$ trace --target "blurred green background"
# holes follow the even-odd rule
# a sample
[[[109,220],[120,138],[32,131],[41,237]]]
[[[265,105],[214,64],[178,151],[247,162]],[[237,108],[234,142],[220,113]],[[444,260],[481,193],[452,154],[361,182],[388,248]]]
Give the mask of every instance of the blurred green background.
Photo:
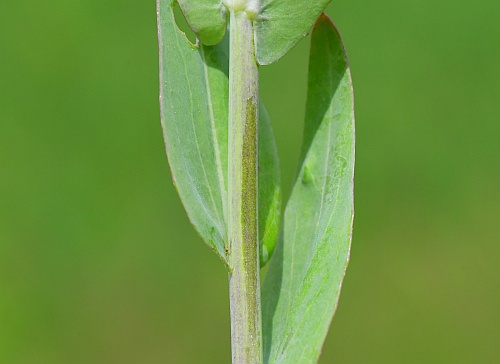
[[[192,229],[173,186],[165,157],[159,119],[155,1],[79,0],[0,1],[0,364],[230,363],[228,282],[223,266]],[[353,249],[340,303],[320,363],[500,363],[500,209],[500,21],[500,1],[437,0],[368,2],[359,0],[336,0],[327,10],[341,30],[349,54],[355,84],[357,121],[356,207]],[[285,195],[289,194],[301,140],[309,39],[305,39],[282,61],[262,70],[262,93],[274,126],[280,154]]]

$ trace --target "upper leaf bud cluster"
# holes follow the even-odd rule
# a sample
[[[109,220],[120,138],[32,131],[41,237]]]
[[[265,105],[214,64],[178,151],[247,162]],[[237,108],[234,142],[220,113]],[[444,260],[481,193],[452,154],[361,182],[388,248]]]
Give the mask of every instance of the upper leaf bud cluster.
[[[249,18],[253,20],[257,17],[259,10],[259,0],[224,0],[223,2],[226,7],[230,10],[235,12],[246,12]]]

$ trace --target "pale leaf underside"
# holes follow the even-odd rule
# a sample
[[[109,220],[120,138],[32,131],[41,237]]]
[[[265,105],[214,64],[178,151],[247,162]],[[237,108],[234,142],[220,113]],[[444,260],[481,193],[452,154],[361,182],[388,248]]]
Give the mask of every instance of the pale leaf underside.
[[[173,179],[185,208],[191,221],[203,239],[222,259],[227,264],[226,254],[227,236],[227,215],[228,113],[228,45],[227,38],[214,47],[191,44],[175,23],[173,12],[174,0],[158,0],[158,13],[160,56],[160,76],[161,116],[166,148]],[[259,178],[263,188],[259,190],[259,223],[261,242],[261,264],[265,264],[273,252],[277,235],[280,215],[281,193],[280,187],[278,157],[271,126],[266,112],[261,105],[259,128]]]

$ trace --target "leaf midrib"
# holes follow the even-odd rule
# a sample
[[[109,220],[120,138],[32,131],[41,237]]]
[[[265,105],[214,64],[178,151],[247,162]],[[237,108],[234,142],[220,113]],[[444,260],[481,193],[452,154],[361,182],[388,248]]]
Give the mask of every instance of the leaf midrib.
[[[215,123],[215,118],[214,114],[212,98],[211,93],[211,88],[208,75],[208,70],[205,55],[204,45],[200,45],[200,51],[203,62],[204,76],[207,91],[208,105],[210,117],[211,132],[214,145],[215,154],[218,179],[218,184],[220,191],[222,200],[223,216],[223,227],[227,221],[227,209],[226,205],[227,197],[227,192],[225,184],[225,179],[222,168],[221,155],[219,144],[217,137],[217,129]],[[220,231],[224,243],[227,241],[226,233],[227,234],[226,228]]]
[[[204,178],[209,192],[214,211],[219,219],[220,219],[219,213],[215,201],[211,188],[208,187],[210,185],[205,167],[199,146],[197,132],[196,123],[193,121],[196,120],[194,112],[193,103],[193,94],[189,80],[186,80],[186,82],[190,97],[189,96],[190,109],[192,117],[193,122],[192,123],[194,133],[195,143],[198,155],[200,159]],[[185,57],[183,52],[179,52],[182,56],[182,61],[186,75],[189,74],[188,71]],[[218,227],[219,232],[223,237],[220,222],[221,221],[216,221],[215,222],[213,218],[214,225]],[[181,46],[179,42],[179,37],[176,37],[177,47],[181,50]],[[199,196],[197,196],[202,206],[206,209],[203,202]],[[216,250],[220,255],[220,253],[215,245]],[[207,217],[212,214],[207,213]],[[186,170],[189,171],[189,169]]]

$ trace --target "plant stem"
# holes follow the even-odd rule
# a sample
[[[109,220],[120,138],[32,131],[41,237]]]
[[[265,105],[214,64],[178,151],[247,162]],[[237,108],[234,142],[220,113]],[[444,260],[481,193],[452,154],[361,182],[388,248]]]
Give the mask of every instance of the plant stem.
[[[260,305],[260,281],[258,245],[258,188],[257,165],[258,159],[257,138],[259,75],[254,53],[253,30],[252,22],[245,11],[237,11],[231,10],[230,23],[229,107],[229,204],[229,259],[232,271],[229,276],[231,321],[232,363],[237,364],[262,364],[261,312]]]

